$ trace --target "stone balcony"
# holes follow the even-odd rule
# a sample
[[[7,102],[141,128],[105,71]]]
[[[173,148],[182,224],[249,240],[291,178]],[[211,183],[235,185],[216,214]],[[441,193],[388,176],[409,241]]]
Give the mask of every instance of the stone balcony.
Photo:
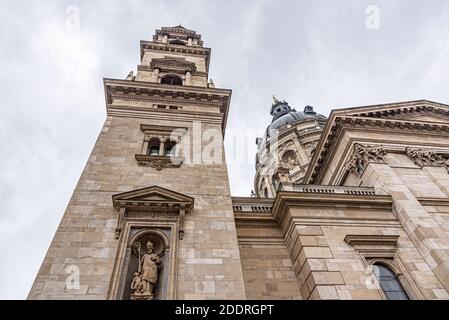
[[[375,195],[374,188],[370,187],[359,187],[337,186],[333,186],[311,185],[304,185],[293,183],[281,183],[277,191],[287,191],[309,193],[332,194],[362,195],[368,196],[371,195]]]
[[[233,209],[234,213],[271,213],[272,208],[274,200],[270,198],[244,197],[233,197],[232,199],[233,205]]]
[[[285,191],[303,193],[332,194],[358,195],[363,196],[374,196],[375,192],[373,188],[369,187],[356,187],[334,186],[304,185],[293,183],[283,183],[279,186],[278,191]],[[234,213],[271,213],[275,198],[240,197],[233,197],[232,200]]]

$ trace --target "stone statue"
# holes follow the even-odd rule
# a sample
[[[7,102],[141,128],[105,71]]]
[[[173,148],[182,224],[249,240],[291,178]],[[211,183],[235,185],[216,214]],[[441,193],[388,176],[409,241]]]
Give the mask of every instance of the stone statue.
[[[294,153],[290,151],[289,151],[285,153],[282,160],[281,167],[291,170],[295,168],[295,167],[299,165],[298,161]]]
[[[141,278],[141,274],[140,272],[136,272],[135,271],[134,276],[131,286],[132,291],[133,289],[134,294],[138,294],[143,293],[143,286]]]
[[[146,247],[147,245],[147,254],[144,255],[142,261],[142,273],[141,277],[143,285],[143,289],[145,294],[152,294],[154,287],[157,283],[158,273],[157,266],[162,262],[159,256],[153,252],[153,243],[150,241],[148,241]]]
[[[125,79],[126,80],[133,80],[133,82],[135,78],[134,75],[134,71],[130,71],[130,72]]]
[[[154,296],[154,287],[156,286],[158,279],[158,266],[161,262],[160,256],[153,251],[154,246],[152,242],[148,241],[146,245],[147,253],[143,255],[142,259],[140,259],[140,243],[136,247],[138,251],[139,257],[139,272],[134,273],[134,277],[131,286],[132,291],[131,298],[133,300],[152,300]]]

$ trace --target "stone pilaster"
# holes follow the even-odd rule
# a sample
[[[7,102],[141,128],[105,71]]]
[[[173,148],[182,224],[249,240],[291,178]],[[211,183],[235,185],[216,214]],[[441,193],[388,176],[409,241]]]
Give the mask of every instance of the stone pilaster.
[[[317,237],[322,236],[323,232],[321,226],[308,226],[296,225],[288,242],[288,248],[292,257],[294,271],[298,281],[302,298],[306,300],[340,299],[339,298],[335,285],[344,285],[344,281],[339,271],[329,271],[324,259],[332,259],[333,255],[328,245],[319,244]]]
[[[361,178],[366,185],[372,185],[378,194],[391,194],[394,204],[394,211],[397,215],[407,234],[433,271],[446,290],[449,290],[449,259],[447,253],[447,239],[443,239],[438,236],[445,233],[421,204],[409,188],[388,164],[370,163]]]

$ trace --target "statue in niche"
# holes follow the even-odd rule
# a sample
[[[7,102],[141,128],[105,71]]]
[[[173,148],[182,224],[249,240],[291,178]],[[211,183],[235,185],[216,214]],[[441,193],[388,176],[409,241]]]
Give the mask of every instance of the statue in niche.
[[[282,160],[281,167],[291,170],[295,168],[295,167],[299,165],[297,158],[294,152],[295,151],[289,150],[283,155]]]
[[[134,294],[141,294],[144,292],[143,287],[143,285],[140,272],[135,272],[134,275],[133,282],[132,280],[131,288]]]
[[[154,252],[154,246],[152,242],[148,241],[146,245],[147,253],[141,257],[140,253],[141,247],[141,242],[136,242],[135,247],[139,257],[139,270],[134,273],[134,277],[131,286],[132,292],[131,296],[131,300],[153,300],[154,294],[154,287],[156,286],[158,279],[158,265],[160,265],[162,261],[160,255]]]

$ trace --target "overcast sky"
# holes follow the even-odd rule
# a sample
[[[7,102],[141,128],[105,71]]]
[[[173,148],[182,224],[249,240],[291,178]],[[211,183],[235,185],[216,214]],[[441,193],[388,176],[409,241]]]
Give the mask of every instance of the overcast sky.
[[[202,34],[205,45],[212,48],[211,74],[216,86],[233,90],[226,142],[227,158],[232,159],[235,151],[232,134],[248,128],[253,132],[245,141],[251,157],[247,163],[229,165],[232,195],[248,196],[253,184],[256,130],[263,131],[270,122],[269,109],[273,92],[299,110],[307,104],[313,105],[317,111],[327,116],[331,109],[352,106],[418,99],[429,99],[449,104],[449,1],[396,0],[259,1],[148,1],[91,0],[87,1],[35,0],[3,0],[0,15],[0,144],[2,169],[0,173],[0,299],[25,299],[105,119],[105,107],[102,77],[123,78],[139,64],[139,40],[151,38],[156,28],[181,24]],[[72,16],[79,10],[79,29]]]

